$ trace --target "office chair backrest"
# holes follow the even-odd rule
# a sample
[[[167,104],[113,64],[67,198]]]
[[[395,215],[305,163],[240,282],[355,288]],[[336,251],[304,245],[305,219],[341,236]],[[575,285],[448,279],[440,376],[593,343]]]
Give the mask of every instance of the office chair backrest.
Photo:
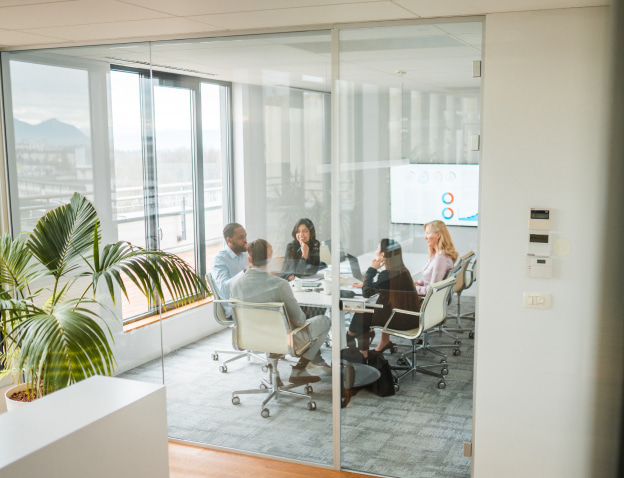
[[[289,345],[289,335],[290,327],[283,303],[250,303],[231,299],[230,304],[232,308],[234,324],[233,333],[233,345],[236,350],[253,350],[259,352],[282,354],[294,353]]]
[[[471,260],[474,256],[474,252],[470,251],[470,252],[461,257],[459,261],[457,266],[455,266],[454,270],[457,269],[455,274],[456,282],[454,289],[455,293],[463,291],[466,287],[465,283],[466,281],[466,271],[469,265]]]
[[[466,270],[465,283],[466,281],[465,289],[467,289],[472,286],[472,285],[476,280],[476,264],[477,260],[475,256],[469,263]]]
[[[453,287],[456,281],[455,277],[450,277],[439,282],[431,284],[423,301],[421,309],[421,319],[423,322],[423,330],[426,330],[439,324],[447,317],[448,296],[452,295]]]
[[[213,302],[213,306],[214,316],[215,320],[221,325],[228,326],[232,325],[232,320],[227,317],[224,307],[221,303]],[[213,295],[213,300],[221,300],[216,287],[214,283],[213,278],[209,272],[206,277],[208,284]]]
[[[320,246],[319,254],[320,256],[320,261],[328,265],[332,264],[331,263],[331,251],[328,244],[324,243],[323,242]]]

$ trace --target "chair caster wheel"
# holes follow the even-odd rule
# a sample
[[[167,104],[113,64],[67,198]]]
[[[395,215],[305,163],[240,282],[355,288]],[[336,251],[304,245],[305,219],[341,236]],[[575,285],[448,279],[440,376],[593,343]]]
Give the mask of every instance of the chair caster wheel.
[[[455,357],[456,356],[460,356],[461,354],[461,350],[459,349],[454,349],[453,353]]]
[[[239,405],[240,403],[240,398],[238,396],[234,396],[233,395],[232,400],[233,405]]]
[[[460,346],[461,345],[461,341],[460,340],[456,340],[454,343],[454,345]]]
[[[221,366],[219,366],[219,371],[222,373],[226,373],[227,371],[227,366],[223,365]]]
[[[218,361],[219,357],[217,353],[213,353],[212,355],[212,359],[215,361]]]
[[[475,335],[474,331],[470,331],[469,333],[469,337],[470,339],[474,339]]]
[[[397,365],[402,366],[406,366],[407,364],[407,363],[406,359],[402,358],[399,358],[397,361]]]
[[[263,383],[261,383],[259,387],[261,390],[265,390],[268,389],[267,385]]]
[[[261,416],[264,418],[268,418],[270,415],[269,409],[268,408],[264,408],[261,412]]]
[[[438,382],[438,385],[437,385],[439,389],[445,389],[446,387],[446,382],[444,380],[440,380],[442,381]]]
[[[262,371],[266,373],[267,372],[269,371],[269,367],[267,365],[263,365],[262,367]]]
[[[398,383],[396,383],[393,385],[395,392],[398,392],[400,389],[400,387]]]
[[[313,401],[312,401],[307,404],[307,406],[308,410],[313,411],[311,410],[316,410],[316,403]]]
[[[440,364],[446,364],[447,362],[447,360],[446,359],[442,359],[440,362]]]
[[[309,385],[306,385],[304,389],[304,391],[306,394],[310,394],[313,393],[313,387]]]
[[[449,371],[447,367],[441,369],[441,374],[444,375],[448,375]]]

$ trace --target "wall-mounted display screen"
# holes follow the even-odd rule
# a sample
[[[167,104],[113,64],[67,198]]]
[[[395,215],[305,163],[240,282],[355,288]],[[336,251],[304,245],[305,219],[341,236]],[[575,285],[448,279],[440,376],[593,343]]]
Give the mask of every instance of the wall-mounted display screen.
[[[475,164],[410,164],[391,167],[391,222],[405,224],[423,224],[435,220],[443,220],[447,225],[458,226],[478,226],[478,202],[479,166]]]

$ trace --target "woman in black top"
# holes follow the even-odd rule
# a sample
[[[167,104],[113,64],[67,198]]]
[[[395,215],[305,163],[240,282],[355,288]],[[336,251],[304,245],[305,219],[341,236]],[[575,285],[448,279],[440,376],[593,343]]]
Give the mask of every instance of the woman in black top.
[[[285,256],[280,275],[281,277],[290,281],[297,277],[316,274],[320,266],[320,244],[316,237],[315,228],[311,220],[302,217],[295,225],[292,231],[293,241],[287,245]]]
[[[372,325],[385,325],[393,308],[397,308],[414,311],[418,311],[420,304],[411,275],[403,262],[401,247],[397,241],[385,238],[381,240],[371,265],[366,272],[363,287],[363,297],[369,297],[379,293],[377,304],[383,305],[383,308],[376,308],[372,314],[354,313],[347,335],[347,343],[352,344],[357,339],[359,349],[366,358],[370,340],[375,334],[371,329]],[[413,328],[417,325],[417,318],[403,314],[396,314],[391,324],[393,329],[407,330]],[[382,338],[375,350],[382,351],[392,346],[388,334],[382,333]]]

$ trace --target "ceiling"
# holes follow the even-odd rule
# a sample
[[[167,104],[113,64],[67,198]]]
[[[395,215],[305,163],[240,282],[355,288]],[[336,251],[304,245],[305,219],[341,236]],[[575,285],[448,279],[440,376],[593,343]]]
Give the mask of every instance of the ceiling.
[[[56,45],[113,42],[164,38],[205,37],[221,33],[309,25],[327,25],[357,22],[474,15],[500,12],[568,8],[607,5],[609,0],[173,0],[0,0],[0,49],[30,48]]]

